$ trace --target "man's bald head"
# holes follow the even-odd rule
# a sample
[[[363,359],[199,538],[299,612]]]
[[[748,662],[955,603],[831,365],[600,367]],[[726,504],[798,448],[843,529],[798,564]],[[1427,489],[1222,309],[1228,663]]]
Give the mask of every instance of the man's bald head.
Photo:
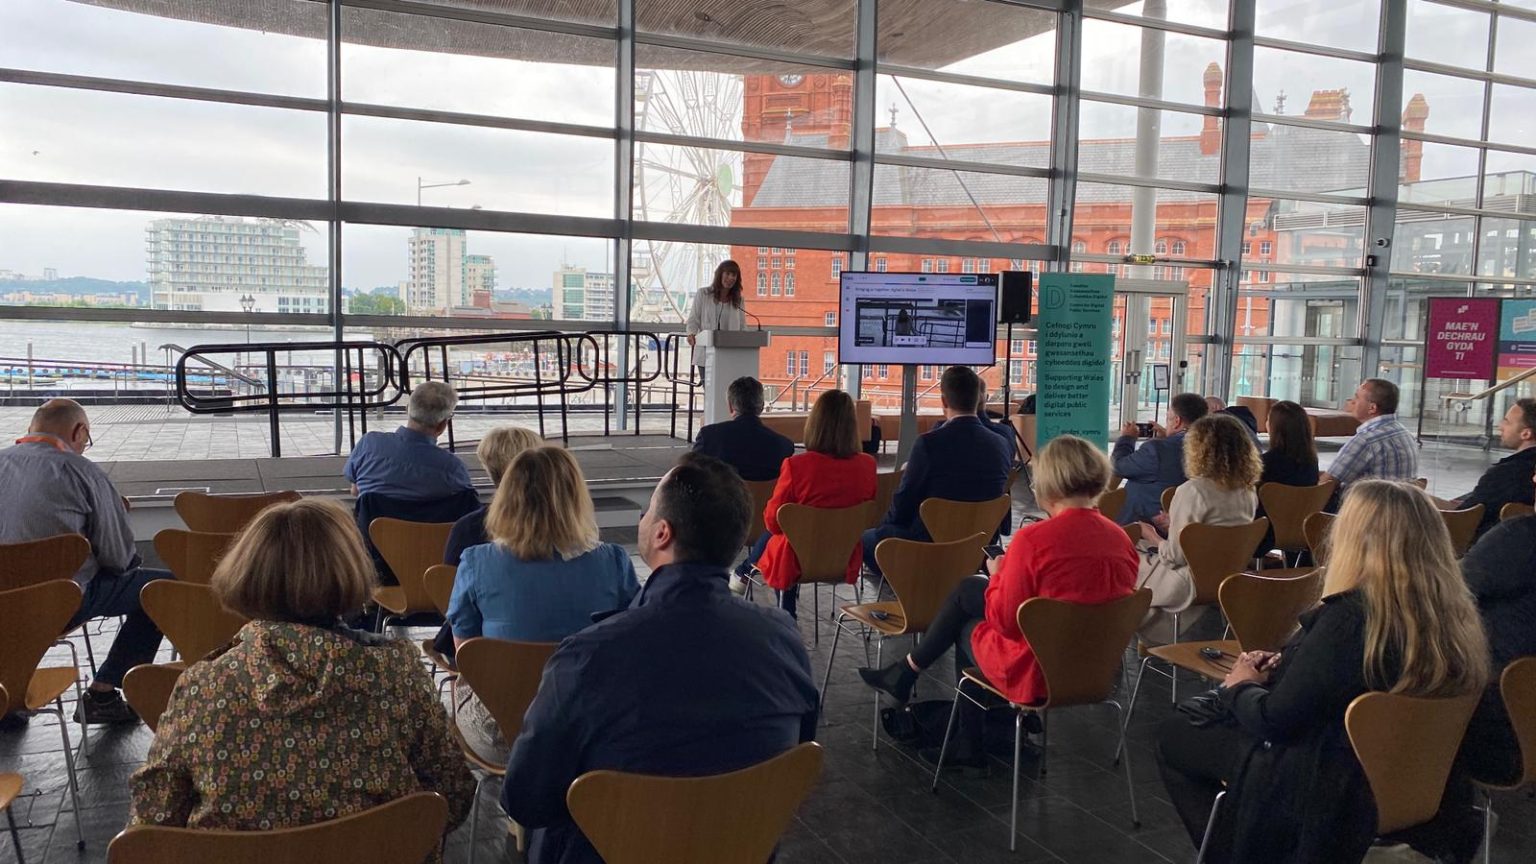
[[[52,434],[69,442],[77,431],[84,427],[88,430],[88,418],[82,406],[73,399],[51,399],[37,409],[32,418],[28,432],[34,434]]]

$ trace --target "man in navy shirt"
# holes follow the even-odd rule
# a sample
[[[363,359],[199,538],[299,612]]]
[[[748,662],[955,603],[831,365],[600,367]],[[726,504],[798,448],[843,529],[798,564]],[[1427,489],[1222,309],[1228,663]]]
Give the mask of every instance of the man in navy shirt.
[[[407,423],[392,433],[370,432],[359,440],[345,466],[344,476],[351,483],[354,496],[374,493],[399,501],[435,501],[473,490],[467,468],[454,454],[437,446],[437,439],[446,431],[458,398],[453,388],[445,382],[427,381],[417,386],[410,395],[407,407]]]
[[[690,452],[661,480],[639,525],[639,553],[654,571],[628,609],[567,638],[545,666],[540,686],[511,750],[501,800],[505,812],[530,831],[528,864],[601,864],[602,860],[573,821],[566,806],[566,791],[585,772],[605,769],[664,776],[702,776],[732,771],[758,763],[815,737],[818,694],[799,633],[787,613],[734,598],[727,587],[727,570],[748,531],[749,495],[733,469],[712,457]]]
[[[734,467],[743,480],[752,481],[774,480],[778,477],[783,460],[794,454],[794,444],[790,439],[766,427],[759,418],[764,406],[763,385],[754,377],[744,376],[733,381],[728,387],[728,403],[733,416],[731,420],[711,424],[700,429],[693,445],[693,450],[719,459]]]
[[[923,500],[934,498],[971,502],[992,500],[1003,494],[1015,450],[1012,438],[993,433],[977,415],[983,393],[983,383],[970,367],[956,366],[945,369],[939,384],[945,419],[941,426],[920,437],[915,444],[900,483],[893,496],[891,508],[880,525],[863,533],[862,543],[865,564],[871,572],[879,573],[874,556],[875,548],[882,539],[897,537],[922,541],[931,539],[918,513]]]
[[[1514,452],[1488,468],[1471,491],[1456,502],[1457,510],[1482,504],[1485,508],[1476,536],[1480,537],[1499,523],[1501,509],[1508,503],[1532,504],[1534,499],[1531,478],[1536,471],[1536,399],[1520,398],[1512,405],[1500,422],[1500,444]]]

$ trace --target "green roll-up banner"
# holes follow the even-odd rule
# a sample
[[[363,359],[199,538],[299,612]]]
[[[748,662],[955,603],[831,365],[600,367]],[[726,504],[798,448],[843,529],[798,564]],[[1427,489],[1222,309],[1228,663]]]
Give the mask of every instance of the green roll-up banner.
[[[1041,276],[1039,288],[1037,379],[1039,392],[1037,398],[1037,440],[1040,446],[1062,433],[1080,436],[1104,448],[1108,444],[1114,276],[1070,273],[1049,273]]]

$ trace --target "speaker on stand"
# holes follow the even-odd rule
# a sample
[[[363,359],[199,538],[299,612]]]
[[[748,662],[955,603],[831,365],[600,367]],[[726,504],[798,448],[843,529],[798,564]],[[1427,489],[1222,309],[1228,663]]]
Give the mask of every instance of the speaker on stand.
[[[1002,271],[999,275],[999,322],[1007,325],[1006,335],[1005,364],[1003,374],[1003,417],[1007,422],[1011,404],[1011,364],[1012,334],[1014,324],[1027,324],[1031,319],[1033,273],[1024,269],[1023,271]]]

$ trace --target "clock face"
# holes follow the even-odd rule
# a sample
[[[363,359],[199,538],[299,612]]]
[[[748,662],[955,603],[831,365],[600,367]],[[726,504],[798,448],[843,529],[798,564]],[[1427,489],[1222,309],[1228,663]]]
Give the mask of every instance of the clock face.
[[[783,86],[788,87],[793,87],[797,85],[803,80],[803,76],[798,74],[786,74],[778,76],[778,79]]]

